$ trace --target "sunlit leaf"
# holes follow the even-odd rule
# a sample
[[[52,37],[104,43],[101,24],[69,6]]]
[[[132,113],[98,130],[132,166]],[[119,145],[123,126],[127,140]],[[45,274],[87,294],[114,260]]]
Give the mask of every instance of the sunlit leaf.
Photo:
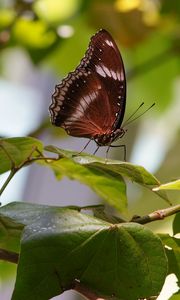
[[[180,298],[180,289],[179,291],[171,296],[168,300],[179,300]]]
[[[14,38],[18,40],[17,41],[25,46],[35,48],[45,48],[49,46],[54,42],[56,38],[56,34],[53,31],[49,30],[47,24],[42,21],[38,20],[35,20],[37,21],[20,18],[16,21],[14,28],[13,29]]]
[[[0,29],[8,26],[11,24],[15,17],[15,12],[13,10],[7,9],[0,9]]]
[[[49,23],[50,22],[62,22],[68,18],[72,17],[77,11],[81,2],[81,0],[68,0],[64,1],[54,0],[53,1],[49,0],[36,0],[33,6],[36,13],[37,13],[40,18],[45,20]]]
[[[159,181],[150,173],[147,170],[140,166],[134,165],[130,163],[115,160],[105,159],[91,155],[83,154],[80,155],[76,152],[64,150],[58,148],[53,146],[48,146],[44,149],[59,154],[63,158],[61,161],[53,162],[48,166],[55,170],[56,174],[60,173],[65,175],[73,179],[79,180],[87,184],[89,180],[87,180],[89,172],[100,175],[104,176],[104,180],[106,179],[114,181],[113,186],[112,187],[110,183],[103,181],[101,187],[110,188],[109,192],[105,198],[99,190],[100,186],[95,185],[93,189],[97,188],[96,192],[109,202],[112,205],[120,209],[119,203],[118,199],[121,200],[121,195],[118,196],[118,184],[121,184],[121,180],[122,176],[127,178],[133,181],[150,189],[154,186],[159,185]],[[167,196],[163,192],[158,192],[158,195],[165,199],[169,203]],[[119,186],[119,191],[125,192],[124,188]],[[72,165],[74,168],[75,173],[71,171]],[[113,192],[112,188],[117,190]],[[113,199],[114,205],[111,200],[108,199]]]
[[[161,185],[153,189],[154,191],[163,190],[180,190],[180,179],[164,184],[161,184]]]
[[[37,157],[38,153],[37,154],[37,149],[42,152],[43,148],[43,147],[42,143],[38,140],[33,138],[27,137],[19,137],[17,138],[0,139],[0,174],[12,169],[12,167],[17,167],[27,160],[30,156]]]
[[[76,162],[75,159],[71,158],[65,157],[57,161],[53,161],[48,164],[41,162],[40,163],[49,167],[53,170],[58,178],[63,175],[69,177],[70,179],[74,179],[79,181],[87,185],[95,191],[99,196],[105,200],[111,205],[120,211],[124,211],[126,207],[127,203],[126,194],[126,186],[123,179],[121,175],[113,172],[114,171],[110,169],[104,170],[95,166],[81,164]],[[71,157],[73,152],[64,151],[68,156],[71,152]],[[63,154],[59,148],[59,153]]]
[[[76,152],[64,150],[51,146],[45,147],[46,150],[58,154],[57,160],[47,159],[43,158],[43,146],[41,142],[35,139],[29,137],[27,138],[20,138],[0,139],[0,158],[1,162],[0,169],[1,174],[14,168],[19,168],[31,162],[33,158],[37,158],[37,156],[41,156],[41,160],[36,161],[42,165],[50,167],[54,172],[59,180],[63,175],[76,180],[87,185],[91,188],[103,199],[120,211],[124,211],[127,205],[126,192],[126,186],[124,180],[124,176],[131,180],[150,189],[155,186],[159,185],[158,180],[150,173],[146,171],[143,167],[124,162],[100,158],[93,155],[82,154],[80,155]],[[161,191],[156,192],[163,198],[168,201],[168,197]]]

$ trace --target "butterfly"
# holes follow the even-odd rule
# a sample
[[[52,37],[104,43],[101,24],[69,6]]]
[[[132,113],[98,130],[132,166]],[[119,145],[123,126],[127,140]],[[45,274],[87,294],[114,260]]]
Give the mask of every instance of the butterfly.
[[[110,147],[115,147],[111,144],[116,140],[124,135],[125,131],[122,126],[125,111],[126,99],[126,79],[124,66],[122,58],[117,46],[111,35],[105,30],[101,28],[91,39],[87,50],[80,63],[73,72],[70,72],[67,77],[63,79],[61,83],[55,86],[55,91],[52,96],[52,102],[49,108],[51,117],[51,121],[53,125],[64,128],[68,135],[78,137],[82,137],[90,139],[83,151],[92,139],[98,146],[97,151],[100,146],[108,146],[108,151]],[[121,145],[126,150],[125,145]]]

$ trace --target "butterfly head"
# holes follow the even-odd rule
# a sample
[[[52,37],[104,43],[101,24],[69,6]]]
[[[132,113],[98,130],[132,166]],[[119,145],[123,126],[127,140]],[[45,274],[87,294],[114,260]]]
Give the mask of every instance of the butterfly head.
[[[113,131],[108,134],[107,133],[102,135],[97,136],[95,140],[95,142],[96,142],[98,146],[106,146],[110,145],[115,141],[120,138],[123,137],[127,130],[124,130],[123,128],[119,128],[114,131]]]

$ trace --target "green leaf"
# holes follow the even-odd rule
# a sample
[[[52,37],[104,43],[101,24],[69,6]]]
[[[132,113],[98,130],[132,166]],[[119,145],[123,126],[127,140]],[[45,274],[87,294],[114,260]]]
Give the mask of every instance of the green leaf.
[[[63,175],[76,180],[87,185],[91,188],[101,197],[114,207],[121,212],[125,210],[127,205],[126,192],[126,186],[124,180],[124,176],[150,189],[155,186],[159,185],[159,181],[151,174],[144,169],[143,167],[134,165],[129,163],[112,160],[108,160],[91,155],[83,154],[79,155],[79,153],[60,149],[53,146],[48,146],[44,149],[58,154],[59,159],[55,160],[49,159],[42,159],[43,146],[41,142],[33,138],[28,137],[26,138],[20,138],[0,139],[0,174],[1,174],[13,168],[20,168],[23,164],[27,165],[31,161],[41,155],[41,161],[38,161],[39,164],[50,167],[54,172],[57,178],[60,179]],[[163,191],[156,192],[162,197],[168,201],[167,197]]]
[[[171,296],[173,297],[169,298],[169,300],[179,300],[180,298],[180,289],[178,292]]]
[[[175,216],[173,223],[173,234],[175,235],[179,233],[180,233],[180,213],[177,213]]]
[[[119,216],[112,215],[107,209],[107,212],[104,205],[97,205],[93,207],[90,206],[89,209],[91,209],[93,213],[93,216],[102,220],[104,220],[110,223],[113,223],[114,224],[127,222],[127,221],[124,217],[117,215]]]
[[[180,179],[164,184],[159,185],[161,186],[156,187],[153,189],[154,191],[163,190],[180,190]]]
[[[135,61],[135,70],[137,66],[142,66],[141,70],[139,74],[140,76],[135,72],[135,75],[129,85],[129,90],[128,97],[130,101],[129,102],[136,102],[130,100],[134,100],[134,95],[138,95],[138,99],[146,99],[146,103],[152,104],[155,100],[158,104],[155,111],[160,113],[166,109],[172,100],[172,87],[174,79],[178,75],[179,71],[179,59],[178,55],[174,55],[174,51],[170,52],[169,49],[173,47],[172,40],[159,31],[154,31],[150,36],[145,42],[140,44],[136,47],[136,51],[131,50],[131,61]],[[167,74],[166,81],[167,79],[166,89],[164,89],[164,81],[158,79],[163,77],[163,74]]]
[[[42,216],[44,212],[51,212],[64,211],[66,208],[80,211],[82,207],[76,206],[58,207],[54,206],[50,207],[51,206],[40,205],[31,203],[21,202],[12,202],[8,204],[0,207],[0,247],[7,250],[15,251],[19,250],[20,239],[23,230],[25,226],[31,224]],[[96,206],[91,207],[95,208]]]
[[[40,206],[28,203],[18,202],[14,202],[1,207],[0,208],[0,248],[13,251],[19,251],[21,235],[25,225],[31,224],[35,220],[39,217],[41,211],[41,215],[43,212],[43,208],[40,204]],[[45,209],[49,206],[44,206]]]
[[[12,167],[18,167],[30,157],[37,157],[38,154],[36,150],[40,151],[41,152],[43,151],[43,147],[42,143],[38,140],[33,138],[27,137],[16,137],[18,138],[14,138],[0,139],[0,174],[1,174],[12,169]]]
[[[167,0],[164,0],[162,3],[161,8],[160,10],[162,14],[170,15],[169,16],[169,18],[172,18],[172,15],[177,17],[178,18],[177,21],[180,17],[180,2],[178,1],[173,1],[171,2]],[[177,18],[174,18],[174,22],[176,19]]]
[[[159,236],[161,239],[164,245],[169,247],[170,248],[166,248],[166,252],[168,259],[169,270],[168,272],[169,274],[174,273],[178,279],[180,285],[180,239],[178,239],[167,234],[159,234]]]
[[[48,47],[54,43],[56,39],[56,33],[49,29],[46,23],[40,20],[31,20],[23,18],[18,18],[13,28],[13,33],[15,41],[16,40],[21,44],[22,44],[27,47],[34,48],[44,48]]]
[[[86,165],[76,162],[76,158],[71,155],[75,152],[66,151],[55,148],[60,156],[62,157],[59,161],[53,161],[48,164],[41,162],[40,163],[49,167],[53,170],[58,178],[64,175],[70,178],[70,179],[74,179],[79,181],[87,185],[95,191],[99,196],[105,200],[111,205],[120,211],[124,211],[127,205],[126,192],[126,186],[123,179],[121,175],[116,173],[116,174],[111,170],[104,170],[97,167],[96,166]],[[66,156],[63,157],[62,156],[62,153],[66,153]],[[47,150],[47,146],[45,149]]]
[[[5,215],[1,213],[2,208],[0,208],[0,248],[3,249],[16,252],[19,252],[20,246],[20,240],[23,228],[24,228],[23,224],[17,222],[13,222],[9,217],[3,216]]]
[[[66,22],[67,19],[72,17],[77,11],[81,2],[81,0],[75,0],[77,1],[72,0],[64,1],[54,0],[53,2],[50,0],[39,0],[34,2],[33,7],[35,11],[40,18],[45,20],[48,23],[55,23]]]
[[[114,225],[109,223],[81,213],[77,211],[68,209],[60,209],[52,207],[42,206],[42,215],[40,212],[40,207],[38,204],[39,215],[37,219],[37,215],[32,223],[26,226],[22,239],[21,252],[18,267],[16,282],[12,300],[35,300],[44,300],[49,299],[61,293],[65,290],[72,289],[77,279],[82,286],[95,293],[99,296],[109,298],[113,295],[115,299],[136,300],[140,298],[144,298],[159,294],[164,282],[167,271],[167,261],[164,250],[160,239],[147,228],[139,224],[131,223],[118,224]],[[21,209],[17,209],[18,215]],[[37,205],[34,205],[34,212]],[[23,208],[21,215],[23,215],[24,210]]]
[[[137,183],[150,189],[155,186],[159,185],[159,181],[150,173],[147,170],[140,166],[134,165],[130,163],[107,159],[100,158],[93,155],[81,154],[71,151],[63,150],[53,146],[46,146],[45,150],[58,154],[61,159],[61,161],[53,162],[47,166],[51,167],[55,172],[56,176],[64,174],[70,178],[78,180],[86,184],[89,184],[93,189],[111,205],[112,205],[121,212],[123,207],[125,207],[125,188],[123,185],[122,176],[127,178]],[[97,175],[97,180],[98,179],[101,173],[102,177],[102,182],[100,179],[100,184],[96,181],[92,182],[92,187],[89,180],[89,173],[93,173]],[[165,193],[161,191],[158,191],[158,194],[169,203],[169,201]],[[124,204],[118,203],[120,198],[122,202],[122,198],[123,197]]]
[[[127,177],[133,181],[140,184],[149,186],[158,185],[159,181],[153,175],[143,168],[143,167],[131,164],[132,163],[117,161],[118,160],[105,159],[92,155],[88,155],[84,153],[80,154],[76,152],[64,150],[53,146],[47,146],[46,145],[45,150],[55,153],[57,153],[60,157],[64,158],[68,158],[79,164],[86,166],[90,165],[91,166],[98,167],[99,169],[108,170],[115,172],[116,174],[120,174]]]
[[[10,26],[10,25],[13,21],[15,17],[15,11],[10,9],[2,9],[1,7],[0,12],[0,29],[2,29],[8,26]]]

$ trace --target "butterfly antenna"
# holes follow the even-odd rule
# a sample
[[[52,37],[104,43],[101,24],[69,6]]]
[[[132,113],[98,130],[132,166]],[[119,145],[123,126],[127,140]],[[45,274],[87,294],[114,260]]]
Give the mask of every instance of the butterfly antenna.
[[[134,114],[135,116],[135,114],[144,103],[145,102],[141,103],[141,104],[137,109],[126,121],[124,125],[127,126],[128,125],[143,115],[152,108],[155,104],[156,103],[154,103],[143,112],[136,117],[132,119],[131,118]],[[129,122],[127,121],[130,120]]]
[[[139,106],[128,118],[124,123],[124,127],[128,122],[137,112],[144,104],[144,102],[142,102]]]

